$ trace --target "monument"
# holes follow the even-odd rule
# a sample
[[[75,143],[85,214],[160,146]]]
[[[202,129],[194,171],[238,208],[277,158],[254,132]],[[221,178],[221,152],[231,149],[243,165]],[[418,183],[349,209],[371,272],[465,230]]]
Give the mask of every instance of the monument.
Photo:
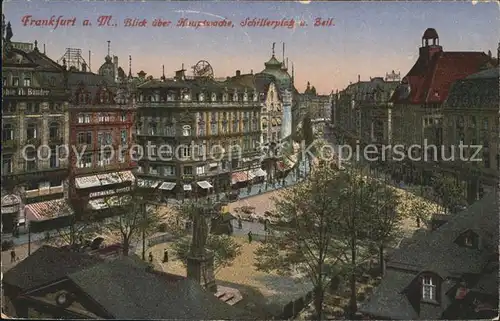
[[[211,219],[212,213],[212,209],[209,205],[207,208],[202,208],[198,206],[194,206],[193,215],[193,228],[192,241],[189,255],[187,259],[187,277],[194,280],[204,286],[208,291],[217,292],[217,287],[215,283],[214,262],[214,254],[206,249],[206,244],[209,231],[209,225],[208,223]]]

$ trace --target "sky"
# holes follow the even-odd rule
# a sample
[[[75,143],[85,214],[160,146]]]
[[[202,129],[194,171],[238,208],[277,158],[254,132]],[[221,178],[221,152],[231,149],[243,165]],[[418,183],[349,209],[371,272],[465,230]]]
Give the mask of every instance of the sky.
[[[128,56],[132,56],[132,72],[143,70],[149,75],[161,77],[163,64],[168,78],[184,64],[187,70],[201,60],[207,60],[214,69],[215,77],[233,76],[238,69],[243,73],[263,71],[264,63],[271,57],[273,41],[276,43],[276,58],[282,59],[282,42],[286,44],[285,54],[288,59],[290,70],[293,61],[296,88],[303,92],[308,81],[321,93],[327,94],[334,90],[341,90],[359,78],[366,81],[371,77],[384,76],[394,70],[406,74],[417,59],[423,32],[429,27],[436,28],[444,51],[490,51],[496,56],[499,39],[499,7],[496,3],[446,2],[327,2],[310,1],[266,2],[160,1],[76,1],[12,0],[3,2],[3,11],[7,21],[11,22],[14,35],[11,41],[30,42],[37,40],[40,50],[45,46],[47,55],[55,60],[61,59],[68,47],[82,49],[82,56],[88,62],[91,50],[90,66],[95,73],[107,54],[107,41],[110,41],[111,54],[118,56],[120,66],[128,73]],[[241,27],[239,23],[247,18],[292,19],[306,22],[307,26],[292,28]],[[32,19],[47,19],[51,17],[76,18],[76,26],[60,26],[55,29],[48,26],[22,26],[22,17],[26,15],[32,15]],[[234,28],[180,28],[174,26],[181,17],[193,20],[231,20]],[[123,27],[126,18],[148,19],[148,27]],[[98,16],[111,15],[117,27],[98,27],[96,21]],[[333,18],[334,27],[313,27],[315,18]],[[157,18],[172,21],[172,27],[152,27],[151,22]],[[93,26],[82,26],[84,19],[89,19]]]

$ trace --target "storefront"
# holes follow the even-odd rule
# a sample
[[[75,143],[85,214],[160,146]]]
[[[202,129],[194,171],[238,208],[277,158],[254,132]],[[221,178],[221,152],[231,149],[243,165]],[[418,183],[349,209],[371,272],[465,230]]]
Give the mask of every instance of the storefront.
[[[18,195],[10,194],[3,197],[1,201],[1,216],[2,214],[1,229],[2,233],[11,233],[17,229],[19,224],[24,222],[25,218],[22,209],[22,204],[21,199]]]

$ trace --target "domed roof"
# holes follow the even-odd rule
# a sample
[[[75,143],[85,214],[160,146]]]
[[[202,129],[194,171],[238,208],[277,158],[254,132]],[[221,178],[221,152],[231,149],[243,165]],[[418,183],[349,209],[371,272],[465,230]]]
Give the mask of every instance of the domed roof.
[[[292,82],[291,77],[286,70],[282,68],[282,63],[277,60],[274,55],[273,55],[269,61],[265,63],[265,69],[260,73],[273,76],[277,84],[280,89],[290,89]]]
[[[430,28],[426,29],[422,37],[422,39],[434,39],[439,38],[437,31],[433,28]]]

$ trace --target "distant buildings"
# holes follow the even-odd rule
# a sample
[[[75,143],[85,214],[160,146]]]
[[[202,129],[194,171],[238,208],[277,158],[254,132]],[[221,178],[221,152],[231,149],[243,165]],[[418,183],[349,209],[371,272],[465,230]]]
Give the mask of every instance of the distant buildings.
[[[360,311],[373,319],[413,320],[460,319],[491,319],[498,315],[498,205],[497,195],[492,193],[472,205],[465,211],[451,215],[448,221],[432,231],[420,231],[410,239],[404,240],[399,248],[388,257],[386,271],[381,283],[367,301],[361,304]]]

